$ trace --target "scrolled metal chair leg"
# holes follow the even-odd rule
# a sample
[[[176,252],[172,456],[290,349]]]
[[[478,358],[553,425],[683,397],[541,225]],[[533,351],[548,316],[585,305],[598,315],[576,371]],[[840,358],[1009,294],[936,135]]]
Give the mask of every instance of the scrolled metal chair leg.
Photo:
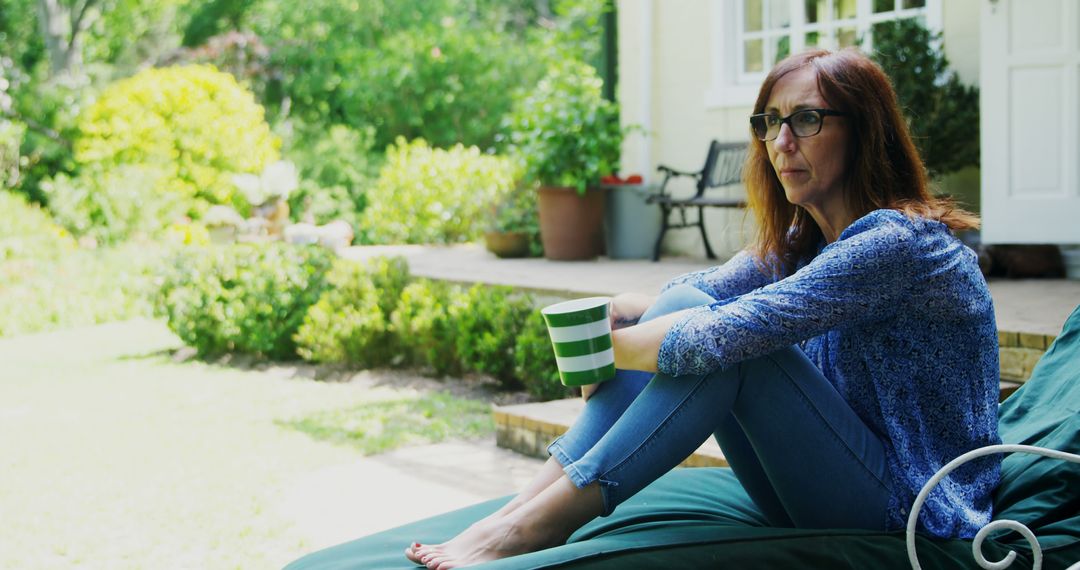
[[[954,459],[936,472],[924,485],[914,502],[908,517],[906,541],[908,557],[913,570],[921,570],[916,551],[915,532],[919,513],[933,488],[947,475],[961,465],[977,458],[993,454],[1018,452],[1035,454],[1080,464],[1080,455],[1034,446],[1006,444],[987,446],[973,450]],[[1003,560],[994,562],[988,561],[983,554],[981,549],[983,541],[990,532],[1001,529],[1015,530],[1027,539],[1032,548],[1033,558],[1033,570],[1041,570],[1042,560],[1042,551],[1037,539],[1032,531],[1020,522],[1005,519],[990,522],[977,533],[972,545],[975,561],[983,568],[990,570],[1002,570],[1012,564],[1017,556],[1016,551],[1010,551]],[[1080,562],[1071,566],[1066,570],[1080,570]]]

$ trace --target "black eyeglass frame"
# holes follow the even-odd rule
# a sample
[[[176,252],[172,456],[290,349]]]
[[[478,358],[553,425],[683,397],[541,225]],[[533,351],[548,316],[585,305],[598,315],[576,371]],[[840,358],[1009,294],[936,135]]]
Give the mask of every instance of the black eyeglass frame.
[[[824,117],[831,116],[849,116],[851,113],[821,108],[807,108],[795,111],[786,117],[782,117],[777,128],[775,137],[768,138],[768,127],[766,124],[765,135],[760,137],[757,133],[753,123],[755,118],[760,118],[763,120],[768,117],[778,115],[771,113],[762,113],[750,115],[751,131],[756,138],[764,142],[774,140],[779,136],[780,128],[786,123],[789,127],[793,135],[799,138],[806,138],[818,135],[824,123]],[[821,116],[821,120],[818,124],[818,129],[812,134],[799,135],[791,121],[794,116],[809,112],[816,113]]]

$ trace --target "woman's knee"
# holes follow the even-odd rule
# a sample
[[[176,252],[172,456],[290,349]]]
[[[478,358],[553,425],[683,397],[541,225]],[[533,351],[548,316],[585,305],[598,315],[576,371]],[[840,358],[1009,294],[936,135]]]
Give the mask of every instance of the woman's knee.
[[[686,309],[709,304],[715,301],[710,295],[689,285],[679,284],[664,291],[642,316],[639,322],[644,322],[663,315]]]

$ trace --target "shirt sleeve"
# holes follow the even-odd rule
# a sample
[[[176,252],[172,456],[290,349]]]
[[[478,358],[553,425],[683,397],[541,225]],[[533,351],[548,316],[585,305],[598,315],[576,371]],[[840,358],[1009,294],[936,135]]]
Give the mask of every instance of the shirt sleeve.
[[[844,325],[886,318],[896,311],[907,286],[919,278],[920,262],[914,252],[916,239],[912,223],[898,212],[882,211],[880,215],[871,215],[861,218],[844,231],[840,239],[824,248],[820,254],[791,276],[737,297],[692,309],[669,330],[662,342],[658,357],[658,370],[671,375],[702,374],[812,338]]]
[[[707,269],[682,275],[671,280],[663,287],[664,291],[678,284],[686,284],[706,293],[716,300],[723,300],[744,294],[766,285],[773,280],[763,271],[752,254],[744,250],[739,252],[724,264]]]

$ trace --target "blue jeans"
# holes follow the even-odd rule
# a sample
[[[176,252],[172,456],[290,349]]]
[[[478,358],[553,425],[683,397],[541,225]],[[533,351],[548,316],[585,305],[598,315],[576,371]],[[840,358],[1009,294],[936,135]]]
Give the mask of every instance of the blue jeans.
[[[882,441],[857,416],[832,385],[798,347],[790,347],[704,375],[675,377],[621,369],[595,392],[570,430],[550,445],[548,451],[562,465],[567,476],[578,488],[599,481],[605,514],[687,458],[711,435],[715,436],[731,468],[751,498],[773,526],[804,528],[855,528],[885,531],[891,485]],[[683,284],[667,290],[643,316],[641,321],[713,301],[707,294]]]

